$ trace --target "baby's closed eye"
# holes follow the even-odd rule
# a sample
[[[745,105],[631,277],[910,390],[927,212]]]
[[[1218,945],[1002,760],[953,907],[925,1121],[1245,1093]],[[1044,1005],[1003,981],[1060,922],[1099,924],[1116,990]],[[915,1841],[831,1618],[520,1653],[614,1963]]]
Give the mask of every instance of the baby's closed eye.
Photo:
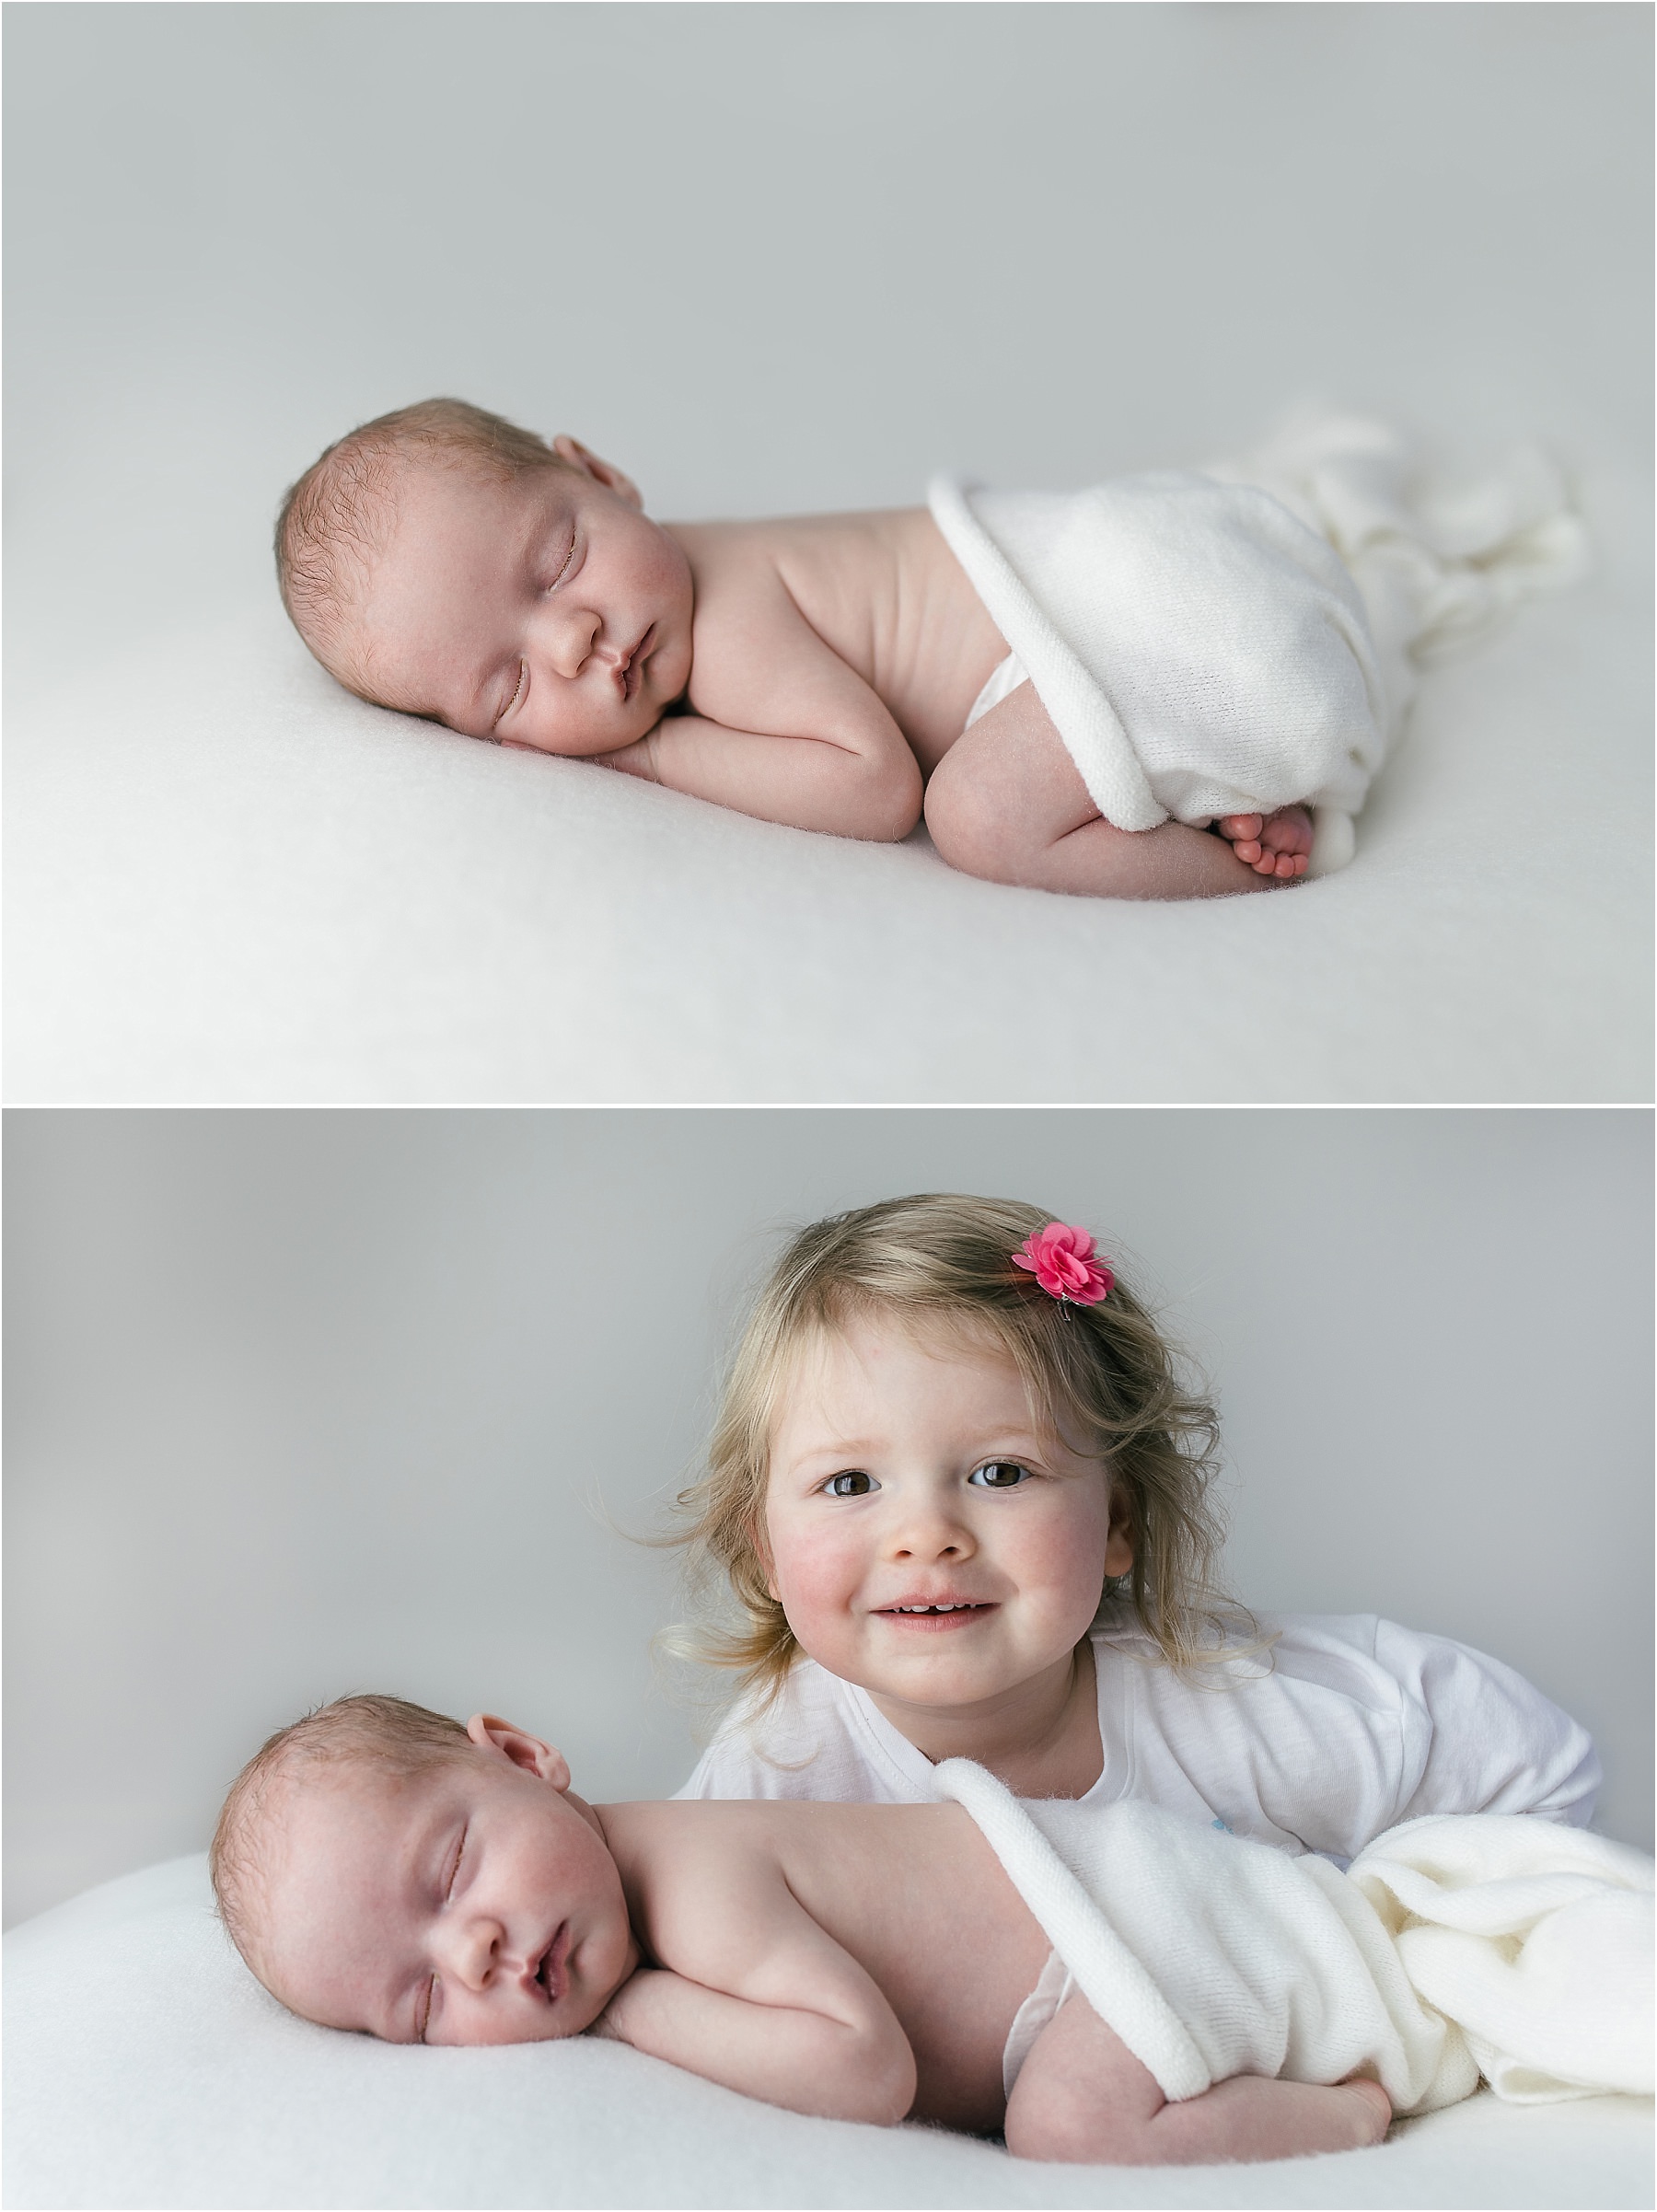
[[[516,679],[511,695],[498,712],[492,725],[492,734],[498,730],[499,724],[518,703],[526,687],[527,677],[527,662],[521,659],[517,666]]]

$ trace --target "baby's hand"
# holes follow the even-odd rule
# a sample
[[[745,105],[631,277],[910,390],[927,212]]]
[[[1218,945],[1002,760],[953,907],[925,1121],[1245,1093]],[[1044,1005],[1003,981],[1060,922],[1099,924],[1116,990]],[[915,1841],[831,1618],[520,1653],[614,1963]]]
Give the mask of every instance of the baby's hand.
[[[1220,818],[1215,826],[1219,835],[1231,843],[1238,859],[1259,874],[1288,882],[1305,874],[1314,836],[1310,816],[1304,806],[1297,805],[1281,808],[1269,816],[1237,815]]]

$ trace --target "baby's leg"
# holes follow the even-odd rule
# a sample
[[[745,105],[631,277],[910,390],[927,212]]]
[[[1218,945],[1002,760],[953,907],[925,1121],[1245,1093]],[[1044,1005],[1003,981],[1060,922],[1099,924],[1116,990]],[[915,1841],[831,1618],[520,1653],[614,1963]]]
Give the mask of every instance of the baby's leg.
[[[1008,2103],[1004,2130],[1009,2151],[1028,2159],[1101,2164],[1213,2163],[1280,2159],[1365,2147],[1382,2140],[1391,2119],[1391,2103],[1377,2083],[1357,2080],[1328,2087],[1246,2076],[1234,2077],[1186,2102],[1167,2102],[1151,2074],[1078,1993],[1068,1999],[1032,2046]]]
[[[933,772],[925,795],[925,819],[938,851],[951,865],[991,880],[1074,894],[1156,899],[1216,896],[1276,887],[1278,879],[1241,862],[1227,840],[1172,821],[1141,834],[1123,832],[1101,817],[1032,686],[1026,682],[960,736]]]
[[[1237,857],[1260,874],[1287,881],[1305,873],[1313,842],[1313,823],[1307,807],[1297,805],[1280,808],[1269,815],[1237,815],[1220,818],[1214,826],[1221,836],[1232,844]]]

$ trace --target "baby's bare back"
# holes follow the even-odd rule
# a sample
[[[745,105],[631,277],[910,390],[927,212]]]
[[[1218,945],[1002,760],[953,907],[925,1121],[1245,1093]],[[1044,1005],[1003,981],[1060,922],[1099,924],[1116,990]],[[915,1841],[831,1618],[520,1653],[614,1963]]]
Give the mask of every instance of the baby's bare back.
[[[696,652],[698,666],[751,646],[750,608],[764,602],[766,584],[779,577],[789,599],[818,638],[877,694],[928,774],[958,735],[976,696],[1008,649],[927,509],[668,526],[690,562],[697,590]]]
[[[717,1987],[743,1954],[771,1943],[781,1957],[792,1957],[806,1919],[866,1972],[895,2013],[914,2055],[917,2080],[913,2116],[968,2130],[998,2128],[1004,2107],[1001,2060],[1013,2017],[1037,1980],[1049,1946],[971,1818],[958,1806],[855,1806],[775,1801],[712,1801],[605,1806],[600,1812],[623,1877],[637,1929],[659,1964]],[[813,1970],[808,1943],[794,1972]]]

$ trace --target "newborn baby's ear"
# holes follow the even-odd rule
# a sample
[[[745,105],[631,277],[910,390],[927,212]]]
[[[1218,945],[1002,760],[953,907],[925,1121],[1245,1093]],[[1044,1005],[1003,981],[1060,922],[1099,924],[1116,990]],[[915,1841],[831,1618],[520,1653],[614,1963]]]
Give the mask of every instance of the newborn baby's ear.
[[[568,1790],[571,1779],[570,1768],[561,1753],[542,1740],[520,1729],[498,1716],[481,1713],[471,1716],[467,1731],[473,1743],[550,1783],[559,1791]]]
[[[643,511],[642,495],[630,478],[614,466],[604,461],[579,442],[566,434],[559,434],[552,442],[552,451],[565,463],[615,493],[639,511]]]

